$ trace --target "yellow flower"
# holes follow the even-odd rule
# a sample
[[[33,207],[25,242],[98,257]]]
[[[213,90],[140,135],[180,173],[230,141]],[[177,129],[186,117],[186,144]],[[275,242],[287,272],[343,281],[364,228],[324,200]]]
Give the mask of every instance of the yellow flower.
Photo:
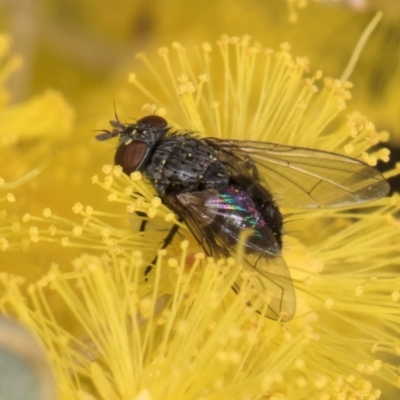
[[[398,148],[400,141],[400,131],[398,97],[400,73],[399,55],[400,51],[400,8],[398,0],[328,0],[320,3],[308,0],[287,0],[290,12],[290,18],[297,21],[293,26],[293,32],[288,34],[288,39],[329,73],[340,74],[350,56],[360,33],[375,17],[378,12],[383,12],[383,17],[374,29],[360,55],[356,66],[350,78],[356,89],[354,93],[354,104],[368,114],[378,126],[391,131],[391,143]],[[308,5],[307,9],[297,12]],[[313,34],[318,31],[318,35]]]
[[[58,168],[54,168],[58,145],[66,140],[71,130],[74,117],[73,112],[61,94],[54,90],[47,90],[42,94],[34,96],[23,102],[12,102],[12,93],[5,88],[6,83],[21,65],[21,59],[17,56],[10,55],[11,37],[3,34],[0,38],[0,156],[1,161],[0,180],[0,202],[10,203],[5,210],[1,210],[0,225],[0,246],[2,250],[12,250],[19,249],[21,240],[19,216],[29,210],[39,212],[50,199],[49,182],[43,185],[46,189],[46,195],[37,196],[37,183],[43,175],[52,174],[52,187],[55,191],[58,181],[55,177]],[[29,261],[29,269],[22,263],[21,254],[11,253],[2,256],[2,271],[11,271],[15,273],[23,273],[29,276],[33,274],[32,257]],[[35,178],[42,172],[41,177]],[[19,239],[14,241],[14,236]]]
[[[32,169],[32,164],[39,165],[43,163],[43,159],[48,160],[53,156],[49,149],[49,143],[55,142],[68,136],[72,127],[73,113],[61,95],[55,91],[49,90],[22,103],[11,104],[11,93],[5,88],[5,84],[10,77],[21,65],[21,59],[17,56],[10,56],[9,51],[11,43],[10,37],[6,35],[0,35],[0,117],[1,121],[0,134],[0,148],[2,163],[1,177],[3,186],[5,180],[9,182],[16,180]]]
[[[61,399],[138,399],[378,399],[382,389],[398,388],[400,384],[395,359],[399,352],[399,280],[397,276],[399,224],[395,217],[399,206],[398,197],[386,198],[354,208],[320,209],[311,211],[287,210],[283,255],[290,269],[297,297],[296,316],[287,323],[267,319],[247,305],[252,290],[245,285],[237,295],[230,289],[240,274],[241,249],[229,259],[213,260],[205,256],[185,225],[168,250],[159,250],[162,240],[176,218],[161,202],[150,185],[137,172],[127,178],[120,167],[103,166],[104,176],[94,175],[92,182],[106,191],[115,212],[104,212],[77,202],[73,208],[74,220],[54,215],[49,207],[41,215],[25,214],[17,238],[40,244],[48,241],[67,249],[80,248],[86,252],[75,259],[73,271],[65,273],[57,264],[41,279],[24,290],[18,277],[1,274],[1,310],[15,315],[45,343],[58,382]],[[248,39],[224,36],[214,45],[203,43],[192,50],[175,43],[169,48],[161,48],[156,58],[141,54],[137,57],[147,67],[129,75],[134,101],[143,101],[142,111],[134,117],[155,113],[165,116],[174,129],[189,129],[203,135],[225,138],[260,140],[315,148],[347,154],[373,165],[379,160],[388,161],[388,152],[384,149],[369,152],[370,147],[388,139],[387,132],[377,132],[373,124],[358,112],[345,110],[351,87],[349,83],[323,77],[321,70],[311,74],[308,59],[292,57],[288,44],[283,44],[278,52]],[[142,220],[135,211],[143,212],[152,223],[142,235],[137,228]],[[144,271],[156,254],[160,257],[147,279]],[[123,226],[125,219],[132,226]]]

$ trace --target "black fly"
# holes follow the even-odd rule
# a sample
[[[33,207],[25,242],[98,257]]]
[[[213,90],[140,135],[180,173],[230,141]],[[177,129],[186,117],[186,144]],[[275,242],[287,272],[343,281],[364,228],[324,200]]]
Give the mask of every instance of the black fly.
[[[124,124],[118,121],[111,121],[112,130],[101,133],[95,137],[101,141],[116,137],[120,138],[115,157],[115,164],[120,165],[126,175],[138,170],[145,174],[164,203],[185,222],[208,256],[227,257],[235,248],[242,230],[249,228],[252,232],[245,242],[245,262],[258,272],[256,280],[251,283],[258,291],[267,293],[269,300],[266,316],[272,319],[290,320],[295,312],[295,294],[288,269],[281,255],[283,230],[283,221],[281,213],[272,195],[279,195],[279,204],[287,207],[306,208],[341,207],[374,200],[386,195],[390,187],[379,171],[358,160],[338,154],[318,150],[264,142],[224,140],[213,138],[198,139],[189,133],[171,132],[166,120],[160,116],[149,115],[132,124]],[[164,248],[170,243],[178,229],[175,224],[165,240]]]

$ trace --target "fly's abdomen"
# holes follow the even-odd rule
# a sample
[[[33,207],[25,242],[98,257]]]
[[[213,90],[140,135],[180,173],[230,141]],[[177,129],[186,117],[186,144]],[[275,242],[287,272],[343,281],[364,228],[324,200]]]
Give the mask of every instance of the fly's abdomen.
[[[177,195],[178,201],[188,209],[190,213],[196,213],[201,221],[204,227],[219,239],[220,245],[231,249],[235,248],[240,239],[240,233],[245,229],[250,229],[254,232],[246,239],[245,248],[247,253],[258,254],[263,254],[273,256],[279,256],[281,249],[280,241],[276,239],[279,233],[273,231],[273,227],[269,223],[257,209],[255,204],[251,197],[243,190],[237,187],[229,186],[222,190],[208,190],[200,192],[184,193]]]

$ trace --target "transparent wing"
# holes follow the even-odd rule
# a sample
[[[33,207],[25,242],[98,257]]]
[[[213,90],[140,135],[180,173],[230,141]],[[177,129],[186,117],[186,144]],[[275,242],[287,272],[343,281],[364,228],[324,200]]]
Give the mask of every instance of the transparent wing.
[[[256,295],[250,302],[252,306],[265,316],[271,319],[276,320],[280,317],[282,321],[288,321],[292,319],[295,313],[296,307],[296,301],[294,289],[287,265],[282,257],[277,257],[273,258],[267,257],[260,257],[256,260],[250,255],[246,255],[245,260],[247,265],[255,268],[257,272],[246,277],[252,287],[261,295],[258,300]],[[239,292],[242,286],[248,284],[243,278],[239,277],[234,287],[235,291]],[[264,306],[268,304],[267,308]]]
[[[270,190],[280,205],[298,208],[310,208],[339,207],[362,203],[374,200],[384,196],[388,193],[390,188],[388,183],[378,170],[359,160],[342,155],[319,150],[268,143],[251,141],[226,141],[214,138],[205,138],[204,140],[219,151],[219,159],[229,168],[231,176],[244,175],[260,181]]]
[[[288,269],[280,254],[280,248],[273,233],[269,227],[263,223],[254,220],[255,212],[250,209],[240,195],[247,196],[242,190],[237,196],[233,196],[228,187],[225,192],[211,190],[188,193],[183,193],[168,198],[168,202],[172,209],[184,218],[185,222],[206,253],[211,256],[227,257],[234,251],[240,239],[240,232],[244,229],[249,228],[253,229],[253,234],[244,242],[245,252],[244,259],[246,268],[249,272],[247,278],[240,277],[233,288],[238,292],[243,284],[249,285],[260,295],[251,300],[251,305],[267,317],[275,320],[279,318],[286,321],[293,317],[296,303],[294,290]],[[225,201],[228,196],[230,201]]]

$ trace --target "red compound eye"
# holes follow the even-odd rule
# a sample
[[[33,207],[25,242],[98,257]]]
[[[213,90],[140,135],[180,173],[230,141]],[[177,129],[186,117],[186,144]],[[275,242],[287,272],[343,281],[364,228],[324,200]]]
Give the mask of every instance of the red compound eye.
[[[143,162],[146,158],[149,150],[149,146],[145,142],[133,140],[127,144],[124,143],[120,144],[116,151],[114,159],[115,165],[120,165],[122,168],[124,173],[128,175],[135,171],[139,170]]]
[[[157,115],[150,115],[142,118],[137,121],[138,124],[144,124],[149,125],[153,127],[160,128],[162,129],[167,128],[168,124],[166,120],[163,118]]]

